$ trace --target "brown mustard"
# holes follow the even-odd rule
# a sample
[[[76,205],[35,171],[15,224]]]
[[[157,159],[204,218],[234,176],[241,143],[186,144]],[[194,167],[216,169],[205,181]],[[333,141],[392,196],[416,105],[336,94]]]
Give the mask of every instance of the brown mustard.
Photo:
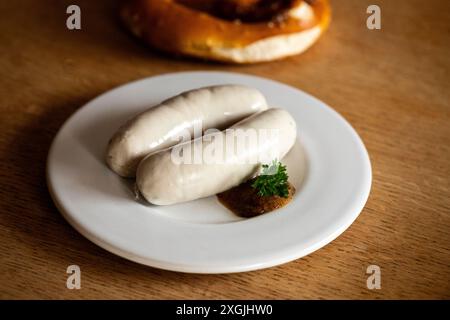
[[[257,190],[251,186],[254,180],[252,179],[240,185],[230,189],[217,195],[218,199],[224,206],[237,215],[246,218],[257,216],[283,207],[291,201],[295,192],[295,187],[289,183],[288,188],[289,192],[287,198],[276,196],[262,196],[258,195]]]

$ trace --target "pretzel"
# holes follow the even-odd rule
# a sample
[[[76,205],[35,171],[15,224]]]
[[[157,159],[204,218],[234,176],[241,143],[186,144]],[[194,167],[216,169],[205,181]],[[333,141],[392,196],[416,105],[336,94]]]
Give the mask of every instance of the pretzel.
[[[274,60],[301,53],[314,44],[329,24],[330,18],[330,8],[327,0],[194,0],[130,0],[125,3],[120,12],[123,21],[133,34],[151,46],[165,52],[227,62],[240,63],[253,63]]]

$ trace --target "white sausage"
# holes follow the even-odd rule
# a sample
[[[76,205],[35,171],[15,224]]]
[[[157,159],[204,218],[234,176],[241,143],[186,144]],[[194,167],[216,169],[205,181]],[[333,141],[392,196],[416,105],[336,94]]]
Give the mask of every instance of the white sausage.
[[[151,203],[159,205],[168,205],[192,200],[213,195],[222,192],[240,184],[257,174],[261,163],[238,163],[236,158],[225,155],[223,163],[202,163],[186,164],[173,161],[173,150],[190,144],[193,151],[196,143],[202,141],[203,153],[212,141],[205,141],[207,135],[188,142],[150,155],[143,159],[139,165],[136,177],[137,187],[145,199]],[[296,141],[296,125],[294,120],[288,112],[282,109],[269,109],[251,116],[234,125],[229,129],[265,129],[269,130],[274,129],[279,133],[278,138],[260,139],[257,144],[246,144],[245,152],[240,153],[244,160],[267,152],[274,149],[278,149],[280,159],[289,151]],[[231,131],[227,130],[219,133],[225,141],[226,137]]]
[[[178,143],[174,138],[183,130],[187,129],[192,133],[195,123],[202,121],[203,130],[210,128],[223,129],[243,119],[256,112],[267,109],[267,104],[265,98],[258,90],[240,85],[222,85],[209,87],[188,91],[169,99],[154,107],[136,116],[119,129],[111,139],[108,145],[106,161],[110,168],[121,176],[128,177],[134,177],[140,160],[149,154],[172,146]]]

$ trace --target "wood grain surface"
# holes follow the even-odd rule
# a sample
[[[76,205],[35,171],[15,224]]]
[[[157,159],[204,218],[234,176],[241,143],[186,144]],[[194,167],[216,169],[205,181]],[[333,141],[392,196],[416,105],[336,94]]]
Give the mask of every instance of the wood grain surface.
[[[450,2],[413,0],[375,1],[382,9],[382,30],[366,29],[366,8],[373,0],[333,0],[333,19],[330,29],[316,45],[303,55],[276,62],[245,66],[237,66],[168,57],[145,47],[124,31],[117,19],[118,1],[104,0],[88,1],[18,0],[0,2],[0,290],[0,298],[110,299],[223,298],[231,299],[252,298],[300,299],[305,298],[421,298],[450,298],[450,23]],[[61,216],[50,199],[45,182],[45,162],[50,143],[62,123],[84,103],[113,87],[142,77],[183,70],[224,70],[252,74],[278,80],[311,93],[332,106],[350,122],[361,136],[369,152],[373,168],[373,186],[367,205],[355,223],[335,241],[305,258],[280,266],[260,271],[227,275],[194,275],[158,270],[131,262],[109,253],[83,238]],[[72,32],[66,28],[66,6],[78,3],[82,12],[82,30]],[[366,286],[366,267],[374,263],[381,268],[381,290],[369,290]],[[68,290],[66,268],[73,264],[81,266],[81,290]]]

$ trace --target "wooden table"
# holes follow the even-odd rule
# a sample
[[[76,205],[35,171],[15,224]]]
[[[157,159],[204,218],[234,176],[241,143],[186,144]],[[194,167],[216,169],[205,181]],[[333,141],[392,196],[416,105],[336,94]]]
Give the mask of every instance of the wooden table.
[[[372,0],[333,1],[333,20],[330,30],[313,48],[303,55],[277,62],[248,66],[235,66],[172,58],[156,53],[137,42],[117,22],[117,1],[83,1],[19,0],[0,2],[0,165],[0,298],[135,298],[140,299],[197,298],[291,298],[450,298],[450,24],[450,1],[421,1],[417,0],[377,1],[382,10],[382,30],[366,29],[366,9]],[[109,253],[86,240],[65,221],[54,206],[46,188],[45,163],[49,145],[60,126],[75,110],[94,97],[118,85],[147,76],[183,70],[226,70],[268,77],[305,90],[331,105],[351,123],[361,136],[369,152],[373,168],[373,183],[369,201],[358,219],[344,234],[330,244],[305,258],[266,270],[230,275],[192,275],[158,270],[131,262]],[[70,31],[65,27],[67,5],[77,3],[82,10],[82,31]],[[371,263],[381,267],[381,290],[369,290],[366,286],[366,269]],[[66,268],[73,263],[81,267],[82,290],[68,290]]]

